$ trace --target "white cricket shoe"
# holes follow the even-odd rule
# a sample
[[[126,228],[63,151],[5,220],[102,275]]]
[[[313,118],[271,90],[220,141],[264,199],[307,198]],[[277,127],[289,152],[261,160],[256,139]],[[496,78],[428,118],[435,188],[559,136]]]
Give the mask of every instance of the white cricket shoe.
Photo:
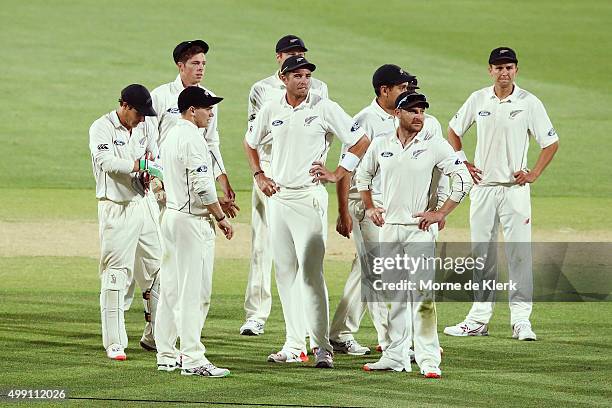
[[[534,341],[537,339],[535,334],[532,329],[529,321],[518,321],[513,327],[513,333],[512,338],[517,339],[523,341]]]
[[[260,335],[264,333],[264,324],[252,319],[247,319],[240,329],[240,334],[248,336],[256,336]]]
[[[334,368],[333,361],[333,354],[330,352],[322,348],[318,348],[315,357],[315,368],[326,368],[330,369]]]
[[[225,368],[220,368],[211,363],[207,363],[207,364],[189,369],[181,369],[181,375],[188,376],[197,376],[215,378],[219,378],[229,376],[231,371]]]
[[[409,365],[403,366],[389,359],[383,357],[379,361],[372,363],[366,363],[363,367],[363,371],[394,371],[399,372],[406,371],[408,372],[412,370]]]
[[[286,350],[280,350],[278,353],[270,354],[267,359],[268,362],[279,363],[300,363],[307,362],[309,359],[305,352],[301,352],[299,355]]]
[[[162,371],[171,372],[182,368],[182,355],[177,358],[175,362],[170,364],[157,364],[157,369],[158,371]]]
[[[123,361],[127,359],[127,357],[124,350],[124,347],[118,344],[112,344],[106,349],[106,353],[108,358],[114,360]]]
[[[352,339],[345,341],[339,341],[329,340],[334,352],[344,354],[353,355],[355,356],[368,355],[372,352],[369,348],[361,345],[354,339]]]
[[[441,378],[442,374],[440,369],[438,367],[434,366],[424,366],[421,370],[421,374],[426,378],[432,378],[437,379]]]
[[[444,333],[451,336],[457,336],[461,337],[468,336],[488,336],[488,328],[487,324],[471,322],[467,321],[464,321],[454,326],[445,327]]]

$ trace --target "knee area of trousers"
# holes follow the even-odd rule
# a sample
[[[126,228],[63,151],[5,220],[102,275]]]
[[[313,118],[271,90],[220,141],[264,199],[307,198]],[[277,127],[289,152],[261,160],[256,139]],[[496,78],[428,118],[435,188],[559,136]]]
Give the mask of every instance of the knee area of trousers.
[[[126,271],[121,269],[107,269],[102,272],[101,277],[101,291],[109,290],[124,291],[128,288],[128,277]]]

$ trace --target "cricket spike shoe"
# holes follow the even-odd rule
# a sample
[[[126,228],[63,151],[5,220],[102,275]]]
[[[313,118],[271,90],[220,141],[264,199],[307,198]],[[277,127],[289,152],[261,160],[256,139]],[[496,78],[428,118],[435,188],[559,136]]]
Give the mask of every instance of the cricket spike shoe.
[[[432,366],[426,366],[421,369],[421,373],[425,378],[440,379],[442,375],[441,371],[438,367]]]
[[[333,354],[330,352],[322,348],[318,348],[315,357],[315,368],[321,368],[330,369],[334,368],[333,361]]]
[[[467,321],[464,321],[454,326],[449,326],[444,328],[444,333],[451,336],[463,337],[468,336],[488,336],[488,328],[487,324],[471,322]]]
[[[124,350],[124,347],[118,344],[111,344],[106,350],[107,357],[110,359],[119,361],[123,361],[127,359],[127,357]]]
[[[179,356],[174,363],[166,364],[157,364],[157,369],[158,371],[162,371],[171,372],[182,368],[182,356]]]
[[[355,339],[351,339],[346,341],[338,341],[330,340],[330,344],[331,344],[335,353],[345,354],[357,356],[365,355],[369,355],[371,352],[370,348],[360,345]]]
[[[372,363],[367,363],[362,367],[364,371],[394,371],[398,372],[407,371],[411,371],[410,365],[405,365],[403,366],[389,359],[383,357],[379,361]]]
[[[512,338],[517,339],[523,341],[535,341],[537,338],[531,327],[530,321],[520,321],[513,325],[513,333]]]
[[[280,350],[278,353],[270,354],[267,359],[268,362],[279,363],[299,363],[308,362],[309,358],[305,352],[300,352],[299,355],[289,351],[285,350]]]
[[[245,323],[241,326],[240,331],[240,335],[251,336],[256,336],[260,335],[264,333],[264,324],[252,319],[247,319]]]
[[[220,368],[211,363],[207,363],[207,364],[189,369],[181,369],[181,375],[188,376],[196,376],[212,378],[221,378],[230,375],[230,370],[224,368]]]

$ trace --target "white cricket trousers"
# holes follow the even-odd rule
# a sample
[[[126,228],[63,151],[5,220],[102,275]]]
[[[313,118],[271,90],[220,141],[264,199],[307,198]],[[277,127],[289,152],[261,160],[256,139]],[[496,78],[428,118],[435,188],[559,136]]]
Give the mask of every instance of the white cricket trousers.
[[[307,352],[303,319],[307,318],[307,325],[310,329],[311,346],[333,351],[329,341],[329,307],[328,294],[323,274],[323,261],[325,250],[327,227],[327,211],[328,199],[327,192],[323,186],[318,185],[310,188],[294,190],[283,188],[268,201],[269,209],[270,240],[273,250],[277,284],[283,311],[286,328],[286,341],[283,349],[294,353]],[[295,296],[296,291],[301,291],[303,296]]]
[[[380,227],[376,226],[365,214],[365,209],[363,203],[360,199],[349,199],[348,203],[353,225],[353,238],[357,252],[344,288],[343,296],[338,305],[331,324],[330,333],[330,339],[341,342],[345,342],[354,339],[354,335],[358,330],[366,310],[366,305],[377,333],[378,343],[384,349],[389,345],[388,327],[388,310],[384,302],[363,302],[361,289],[362,267],[367,268],[366,263],[367,249],[378,245],[379,239]],[[382,206],[382,203],[377,202],[376,206]]]
[[[497,279],[497,245],[498,231],[501,223],[505,244],[506,254],[508,261],[509,280],[521,282],[520,288],[521,296],[516,296],[519,300],[513,300],[513,293],[509,294],[511,317],[511,326],[522,320],[529,320],[532,309],[531,297],[532,287],[531,221],[530,187],[527,183],[523,186],[516,185],[510,186],[482,186],[475,185],[470,192],[470,222],[472,246],[474,256],[481,257],[486,256],[485,268],[481,271],[475,271],[474,281],[482,279]],[[494,301],[475,301],[465,320],[481,323],[488,324],[493,314]],[[475,292],[476,299],[483,299],[483,294]]]
[[[166,208],[162,221],[161,230],[163,242],[163,258],[160,273],[160,297],[158,308],[155,334],[158,364],[174,364],[180,353],[182,357],[182,369],[189,369],[209,363],[205,356],[206,350],[200,339],[205,320],[209,310],[212,284],[212,277],[214,258],[215,236],[214,224],[209,218],[197,216]],[[180,351],[176,349],[177,335],[180,340]]]
[[[433,292],[420,291],[417,287],[416,291],[409,291],[394,302],[390,302],[389,315],[389,332],[390,344],[384,351],[380,361],[386,361],[393,369],[411,371],[409,349],[413,340],[416,361],[419,367],[430,366],[438,367],[441,361],[437,328],[437,318]],[[435,230],[423,231],[415,225],[384,224],[381,229],[379,238],[382,246],[381,255],[393,256],[406,254],[411,257],[433,257],[435,248]],[[409,279],[413,281],[422,277],[432,278],[433,274],[418,270]],[[398,244],[392,249],[394,243]]]
[[[150,289],[158,273],[161,257],[161,247],[157,219],[149,214],[151,210],[145,199],[137,197],[134,201],[123,203],[117,203],[107,200],[99,200],[98,205],[99,233],[101,249],[99,269],[101,282],[100,304],[101,312],[103,343],[105,348],[113,344],[119,344],[127,348],[128,342],[124,317],[124,297],[133,279],[143,291]],[[143,336],[150,335],[153,322],[147,322]],[[141,263],[144,267],[134,269],[134,263]]]

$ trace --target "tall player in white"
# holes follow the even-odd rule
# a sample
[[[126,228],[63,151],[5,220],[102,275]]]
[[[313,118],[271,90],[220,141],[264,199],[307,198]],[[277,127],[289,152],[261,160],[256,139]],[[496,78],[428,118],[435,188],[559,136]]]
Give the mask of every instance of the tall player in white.
[[[471,203],[470,212],[471,239],[475,256],[487,256],[484,270],[475,272],[475,279],[494,279],[497,273],[496,244],[499,227],[501,223],[509,265],[509,278],[523,285],[522,296],[509,296],[513,338],[520,340],[536,340],[536,335],[531,328],[530,317],[532,309],[530,286],[532,277],[531,238],[531,223],[530,184],[536,181],[550,162],[558,149],[558,137],[542,103],[537,97],[518,86],[514,81],[518,71],[518,61],[515,51],[508,47],[499,47],[492,51],[489,58],[489,73],[495,84],[472,93],[450,122],[448,132],[448,139],[468,167],[475,184],[470,194]],[[488,334],[488,324],[493,312],[494,301],[480,293],[476,293],[477,298],[464,321],[454,326],[446,327],[443,333],[453,336],[480,336]],[[477,140],[474,164],[470,163],[462,149],[462,138],[475,122],[477,126]],[[532,170],[527,169],[527,155],[530,137],[534,138],[542,150]]]
[[[270,314],[272,301],[271,286],[271,278],[272,260],[268,221],[266,213],[268,199],[258,187],[254,179],[252,195],[252,219],[251,223],[252,235],[250,270],[247,283],[244,306],[246,317],[245,322],[240,329],[240,335],[258,335],[263,334],[265,324]],[[287,35],[278,40],[275,50],[279,69],[272,75],[257,82],[252,86],[249,94],[248,111],[248,127],[252,126],[258,113],[265,102],[282,97],[286,91],[285,83],[281,79],[280,68],[285,60],[292,56],[304,56],[307,49],[302,39],[294,35]],[[272,144],[271,139],[257,148],[261,167],[264,171],[269,172],[270,166]],[[315,78],[311,78],[310,92],[324,98],[328,98],[327,84]],[[299,289],[294,296],[300,296]]]

